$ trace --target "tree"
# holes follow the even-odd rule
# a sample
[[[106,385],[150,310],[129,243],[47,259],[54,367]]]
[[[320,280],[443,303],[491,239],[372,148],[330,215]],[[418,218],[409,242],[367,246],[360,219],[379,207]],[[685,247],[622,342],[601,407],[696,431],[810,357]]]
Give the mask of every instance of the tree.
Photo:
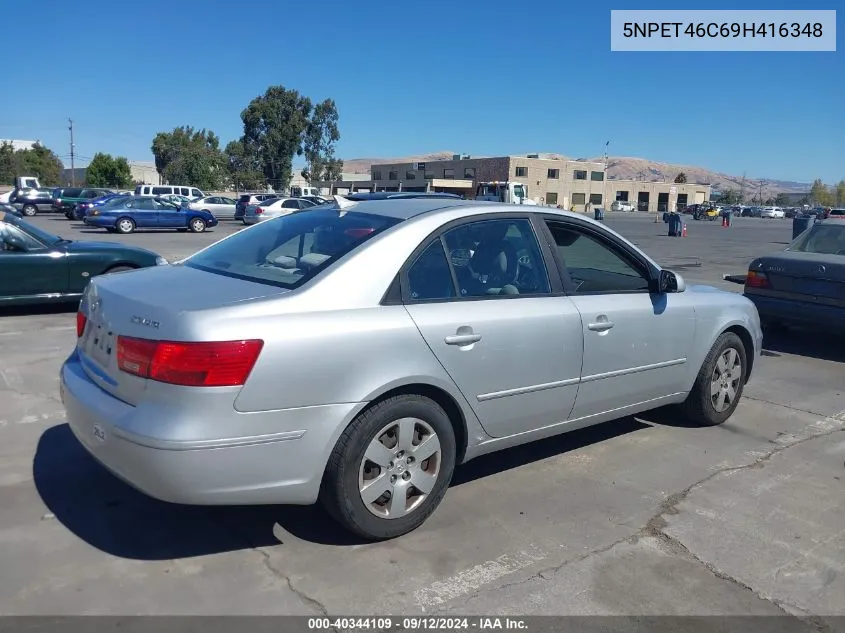
[[[157,170],[163,179],[168,183],[189,185],[208,190],[213,190],[218,188],[225,175],[225,159],[219,147],[219,139],[212,131],[203,129],[197,130],[189,126],[176,127],[172,132],[160,132],[154,137],[151,148],[154,157]]]
[[[845,205],[845,180],[840,180],[835,189],[835,203],[837,206],[841,206]]]
[[[286,189],[291,181],[293,156],[302,154],[303,136],[310,123],[311,101],[297,91],[278,85],[269,87],[263,95],[253,99],[241,113],[244,129],[242,142],[247,155],[254,156],[260,165],[267,183],[277,191]]]
[[[684,184],[687,183],[687,177],[685,173],[684,172],[680,172],[674,179],[674,183],[680,184]]]
[[[832,202],[833,197],[830,190],[828,188],[820,179],[816,179],[811,186],[810,198],[818,204],[822,206],[829,206]]]
[[[47,148],[37,143],[32,148],[15,150],[11,144],[5,143],[0,147],[0,181],[12,185],[16,176],[36,176],[43,186],[54,186],[61,185],[64,166],[56,154]]]
[[[310,183],[339,179],[327,177],[338,172],[337,161],[334,157],[334,145],[340,138],[338,127],[338,114],[335,102],[331,99],[327,99],[316,105],[304,133],[303,144],[303,150],[306,160],[306,166],[301,172],[303,177]],[[338,170],[342,172],[342,161]]]
[[[782,192],[778,193],[774,199],[774,204],[778,206],[785,206],[789,204],[789,196]]]
[[[728,205],[735,205],[741,203],[741,197],[738,191],[730,189],[726,189],[718,194],[718,202]]]
[[[265,178],[260,164],[254,154],[246,149],[242,141],[238,140],[229,142],[224,151],[228,178],[233,186],[238,190],[259,190],[265,187]]]
[[[93,187],[129,188],[133,181],[130,167],[125,157],[112,157],[111,155],[98,152],[93,157],[86,170],[86,185]]]

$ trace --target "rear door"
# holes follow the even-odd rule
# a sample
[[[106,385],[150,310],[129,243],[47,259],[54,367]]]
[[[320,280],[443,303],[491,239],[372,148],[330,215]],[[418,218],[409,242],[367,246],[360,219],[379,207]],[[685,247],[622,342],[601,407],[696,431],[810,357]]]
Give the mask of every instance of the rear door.
[[[157,205],[153,198],[142,198],[136,200],[132,200],[127,203],[127,208],[131,203],[130,214],[138,228],[158,228],[160,224]]]
[[[498,214],[453,224],[418,249],[401,276],[405,306],[432,352],[471,405],[486,431],[494,437],[503,437],[567,421],[575,401],[582,360],[581,318],[571,300],[563,294],[558,273],[547,265],[548,247],[541,247],[528,213],[504,218]]]

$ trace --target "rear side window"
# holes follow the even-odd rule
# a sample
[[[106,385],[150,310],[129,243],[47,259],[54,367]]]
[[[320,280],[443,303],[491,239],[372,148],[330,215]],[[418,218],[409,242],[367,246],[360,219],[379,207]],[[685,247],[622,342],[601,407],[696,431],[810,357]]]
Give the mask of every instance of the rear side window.
[[[339,259],[376,235],[399,222],[396,218],[349,212],[341,216],[335,207],[300,213],[295,213],[265,222],[247,231],[243,231],[204,250],[186,260],[185,265],[202,270],[245,280],[293,289],[302,285]]]
[[[172,194],[173,192],[171,187],[155,187],[151,190],[153,195],[165,195]]]
[[[76,198],[81,197],[82,190],[77,188],[70,189],[64,189],[62,195],[67,198]]]

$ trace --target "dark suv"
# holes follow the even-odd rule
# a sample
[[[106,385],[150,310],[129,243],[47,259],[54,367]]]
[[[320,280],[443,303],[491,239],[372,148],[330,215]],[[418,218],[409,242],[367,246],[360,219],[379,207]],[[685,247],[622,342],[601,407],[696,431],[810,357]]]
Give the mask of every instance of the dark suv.
[[[40,211],[48,211],[52,209],[54,200],[51,189],[30,189],[26,190],[21,190],[10,198],[12,205],[24,215],[28,217],[34,216]]]

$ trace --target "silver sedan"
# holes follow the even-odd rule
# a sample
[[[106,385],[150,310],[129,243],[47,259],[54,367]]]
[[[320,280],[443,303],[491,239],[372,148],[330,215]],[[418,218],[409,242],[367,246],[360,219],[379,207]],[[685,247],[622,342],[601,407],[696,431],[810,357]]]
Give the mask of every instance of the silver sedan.
[[[310,208],[316,206],[314,203],[302,198],[273,198],[258,203],[254,205],[248,205],[246,209],[242,220],[244,225],[250,225],[292,213],[299,210]]]
[[[211,213],[218,219],[235,219],[235,212],[236,200],[222,196],[207,196],[190,202],[187,207],[197,210],[204,210]]]
[[[581,215],[545,208],[444,199],[401,199],[354,202],[338,198],[335,203],[276,218],[229,236],[177,264],[92,279],[79,308],[76,347],[61,369],[61,392],[72,431],[90,453],[115,474],[156,499],[191,504],[323,504],[344,527],[370,540],[396,537],[420,526],[445,496],[457,464],[491,452],[667,405],[678,405],[682,414],[700,425],[718,425],[732,416],[761,351],[762,336],[757,310],[746,297],[709,287],[687,286],[679,274],[663,269],[622,236]]]

